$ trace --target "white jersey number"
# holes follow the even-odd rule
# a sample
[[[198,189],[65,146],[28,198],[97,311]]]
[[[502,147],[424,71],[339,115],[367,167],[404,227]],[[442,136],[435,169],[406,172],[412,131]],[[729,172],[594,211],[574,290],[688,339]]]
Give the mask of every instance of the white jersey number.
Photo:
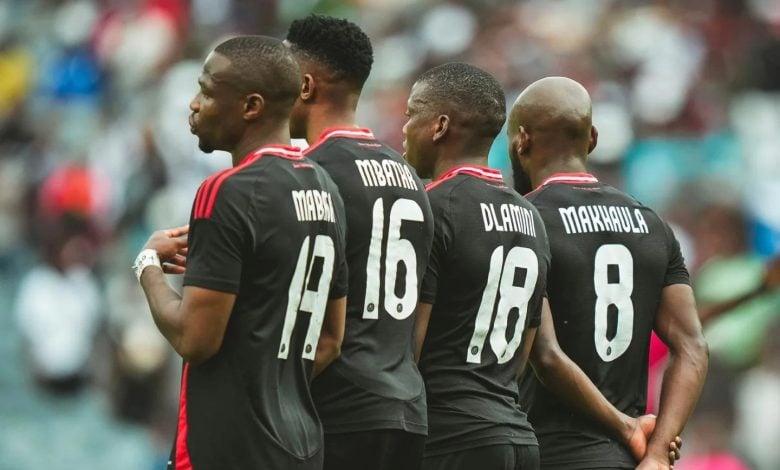
[[[366,286],[363,319],[378,319],[380,290],[384,290],[384,308],[394,318],[402,320],[410,316],[414,311],[418,298],[417,259],[414,247],[410,241],[402,238],[400,234],[402,221],[424,222],[422,209],[415,201],[408,199],[399,199],[391,206],[389,215],[387,240],[384,258],[382,252],[385,215],[383,198],[375,200],[372,213],[373,217],[372,232],[366,269]],[[403,295],[398,297],[395,290],[399,262],[405,265],[405,286]],[[379,272],[383,263],[385,268],[384,283]]]
[[[535,289],[538,276],[538,259],[534,251],[528,248],[516,246],[510,249],[504,261],[504,247],[500,246],[492,252],[487,283],[485,287],[475,323],[475,328],[467,351],[466,362],[471,363],[481,363],[481,353],[495,312],[495,319],[490,337],[490,345],[500,364],[505,363],[512,359],[522,340],[529,302]],[[509,312],[516,307],[519,315],[512,338],[507,342],[506,334]],[[513,285],[517,268],[526,269],[526,278],[523,286]],[[495,308],[497,295],[499,295],[498,304]]]
[[[307,263],[310,244],[310,236],[305,237],[300,250],[296,266],[288,292],[288,301],[278,355],[278,359],[286,359],[289,353],[291,337],[296,323],[298,312],[303,311],[310,313],[311,317],[305,340],[302,357],[310,360],[314,359],[320,335],[332,277],[335,257],[334,243],[331,237],[326,235],[317,235],[314,241],[314,245],[311,261]],[[315,259],[319,257],[323,259],[322,272],[316,290],[309,290],[310,278]]]
[[[607,244],[601,246],[597,251],[595,257],[594,284],[596,296],[594,341],[596,350],[603,361],[609,362],[613,361],[625,353],[631,342],[633,334],[634,308],[631,298],[633,290],[633,258],[630,251],[622,244]],[[607,339],[608,311],[611,304],[617,308],[617,326],[615,336],[611,339]],[[618,283],[609,283],[608,272],[610,265],[617,266]]]

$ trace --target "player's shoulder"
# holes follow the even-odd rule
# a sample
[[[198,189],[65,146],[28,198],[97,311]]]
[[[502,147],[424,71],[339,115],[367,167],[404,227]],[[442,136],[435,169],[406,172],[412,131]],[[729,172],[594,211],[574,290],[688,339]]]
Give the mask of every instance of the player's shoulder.
[[[243,198],[251,193],[253,185],[251,181],[252,178],[247,170],[247,166],[241,166],[225,169],[217,172],[206,178],[201,184],[196,194],[193,214],[195,219],[202,218],[210,218],[217,204],[222,204],[226,201],[230,201],[234,202]]]
[[[631,194],[607,184],[602,183],[601,185],[605,192],[606,192],[611,196],[615,198],[616,202],[641,210],[644,214],[645,218],[653,219],[660,223],[665,223],[659,214],[652,208],[644,204]]]
[[[370,129],[354,128],[332,128],[323,132],[318,141],[305,150],[304,154],[316,161],[323,160],[327,161],[335,157],[341,157],[342,160],[345,155],[349,155],[382,152],[386,151],[390,148],[381,141],[377,140]]]
[[[425,190],[432,206],[436,203],[438,204],[449,199],[455,190],[467,183],[468,179],[466,178],[443,178],[431,182],[425,185]]]
[[[551,189],[555,187],[555,185],[542,185],[522,196],[532,204],[536,205],[537,201],[540,203],[544,202],[548,197],[552,196]]]

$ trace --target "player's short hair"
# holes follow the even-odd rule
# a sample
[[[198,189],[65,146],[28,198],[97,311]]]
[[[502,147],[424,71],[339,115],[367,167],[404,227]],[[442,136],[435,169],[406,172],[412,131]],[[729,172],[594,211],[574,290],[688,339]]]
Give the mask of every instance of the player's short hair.
[[[477,67],[466,63],[455,62],[444,64],[433,68],[425,72],[418,78],[417,83],[429,85],[425,93],[426,99],[432,101],[444,111],[449,109],[459,113],[467,119],[476,136],[481,136],[493,138],[500,132],[506,118],[506,100],[505,95],[499,83],[492,75]]]
[[[299,94],[301,80],[301,73],[297,61],[281,40],[266,36],[252,35],[231,38],[219,44],[213,51],[231,60],[231,82],[245,92],[256,92],[261,94],[266,101],[266,106],[284,111],[289,111]]]
[[[357,25],[344,19],[312,14],[304,18],[293,21],[289,28],[286,38],[294,52],[328,67],[336,75],[336,79],[348,81],[358,88],[362,88],[370,73],[373,62],[373,49],[369,38]]]

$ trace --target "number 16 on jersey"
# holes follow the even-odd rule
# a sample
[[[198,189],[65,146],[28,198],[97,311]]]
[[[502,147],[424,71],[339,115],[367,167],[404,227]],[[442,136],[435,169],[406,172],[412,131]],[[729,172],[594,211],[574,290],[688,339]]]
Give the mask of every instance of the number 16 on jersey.
[[[395,201],[391,206],[388,223],[387,243],[384,258],[382,255],[382,241],[384,229],[385,215],[383,198],[375,200],[372,212],[372,232],[366,269],[366,286],[363,319],[379,319],[379,299],[381,286],[384,285],[384,308],[391,316],[399,320],[409,317],[414,311],[418,298],[417,257],[413,244],[408,240],[401,238],[402,221],[424,222],[424,217],[421,208],[414,200],[402,198]],[[395,291],[399,263],[404,263],[406,273],[403,294],[399,297]],[[384,283],[381,282],[380,269],[382,265],[382,259],[384,259]]]

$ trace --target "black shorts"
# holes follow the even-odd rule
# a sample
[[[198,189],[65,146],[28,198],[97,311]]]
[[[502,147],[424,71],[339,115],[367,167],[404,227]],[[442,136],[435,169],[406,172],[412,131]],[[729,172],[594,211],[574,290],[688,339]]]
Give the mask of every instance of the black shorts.
[[[325,456],[323,470],[420,470],[426,436],[422,435],[409,433],[401,430],[375,430],[347,433],[325,434]]]
[[[476,469],[489,470],[539,470],[540,464],[538,447],[534,445],[520,445],[504,444],[486,446],[430,457],[426,457],[423,461],[423,470],[472,470]]]

